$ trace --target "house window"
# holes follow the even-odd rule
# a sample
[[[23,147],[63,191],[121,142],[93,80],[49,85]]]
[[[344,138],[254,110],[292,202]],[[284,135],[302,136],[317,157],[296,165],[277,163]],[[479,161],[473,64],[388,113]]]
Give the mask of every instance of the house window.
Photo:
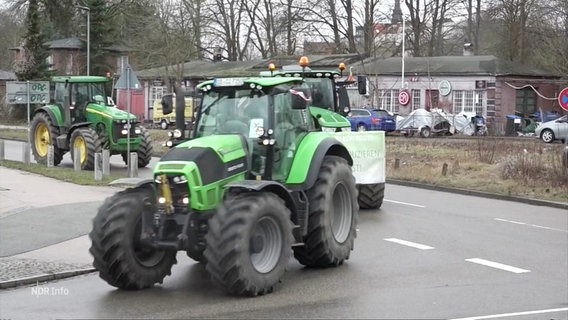
[[[48,70],[52,71],[53,69],[54,71],[53,54],[49,55],[46,59],[46,63],[48,64],[49,68]]]
[[[384,109],[389,111],[392,113],[398,113],[399,111],[399,107],[398,98],[399,90],[397,89],[391,89],[387,90],[378,90],[379,96],[379,105],[381,109]]]
[[[467,112],[471,113],[476,111],[476,106],[474,102],[475,101],[474,97],[476,92],[472,90],[454,90],[453,93],[453,103],[454,113]],[[479,103],[481,104],[481,99],[479,99]]]
[[[414,89],[411,90],[412,100],[411,111],[413,111],[421,108],[421,101],[420,90]]]

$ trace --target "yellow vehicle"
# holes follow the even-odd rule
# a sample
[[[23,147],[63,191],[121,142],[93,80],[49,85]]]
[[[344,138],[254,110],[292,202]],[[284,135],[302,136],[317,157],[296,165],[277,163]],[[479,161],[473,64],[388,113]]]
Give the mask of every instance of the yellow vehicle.
[[[153,106],[153,123],[159,125],[161,129],[167,130],[169,126],[175,126],[175,112],[172,112],[164,116],[163,109],[161,102],[161,99],[155,99]],[[191,123],[192,119],[193,111],[193,99],[190,97],[185,97],[185,107],[184,116],[186,124]],[[173,110],[175,110],[175,99],[172,99],[173,106]]]

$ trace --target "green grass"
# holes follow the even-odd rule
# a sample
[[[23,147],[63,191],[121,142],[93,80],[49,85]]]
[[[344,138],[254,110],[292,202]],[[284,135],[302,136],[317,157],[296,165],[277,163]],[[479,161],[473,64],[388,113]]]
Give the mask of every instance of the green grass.
[[[111,182],[117,179],[127,177],[127,173],[121,174],[112,174],[108,176],[103,176],[102,180],[95,180],[93,171],[76,171],[72,168],[58,167],[47,167],[43,165],[31,163],[32,164],[26,164],[22,162],[6,160],[0,160],[0,166],[34,173],[56,179],[81,185],[106,186]]]

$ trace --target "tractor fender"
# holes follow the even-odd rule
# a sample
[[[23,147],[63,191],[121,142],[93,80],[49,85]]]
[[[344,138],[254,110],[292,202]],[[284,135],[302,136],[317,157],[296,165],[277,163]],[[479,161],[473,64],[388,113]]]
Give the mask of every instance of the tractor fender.
[[[34,111],[31,117],[33,118],[36,114],[43,112],[47,113],[52,122],[55,126],[62,126],[64,122],[60,111],[59,108],[55,108],[48,106],[44,106]]]
[[[296,206],[291,195],[289,190],[282,184],[276,181],[268,180],[242,180],[229,183],[224,186],[225,190],[225,194],[246,192],[255,191],[264,191],[271,192],[277,195],[285,201],[287,207],[295,214]]]
[[[154,180],[152,179],[136,178],[121,178],[113,181],[109,183],[109,185],[114,187],[131,188],[135,188],[147,185],[148,184],[153,185]]]
[[[289,179],[286,184],[293,190],[306,190],[310,188],[314,185],[319,174],[319,170],[325,156],[329,155],[338,156],[346,159],[349,165],[353,166],[353,160],[348,150],[343,143],[333,137],[328,136],[319,142],[312,155],[309,167],[306,168],[305,164],[298,163],[296,166],[292,165],[292,171],[299,169],[301,170],[300,175],[295,176],[296,181]],[[299,177],[304,178],[298,181]]]

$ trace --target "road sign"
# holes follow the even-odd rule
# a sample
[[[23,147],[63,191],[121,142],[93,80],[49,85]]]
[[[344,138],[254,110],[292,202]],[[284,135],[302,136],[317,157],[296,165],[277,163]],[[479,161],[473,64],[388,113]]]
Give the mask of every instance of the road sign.
[[[122,72],[116,84],[115,83],[115,88],[122,89],[142,89],[142,87],[136,75],[129,66],[123,70],[125,71],[123,72]]]
[[[562,90],[561,91],[558,97],[558,100],[560,105],[564,110],[568,111],[568,87],[567,87]]]
[[[29,81],[29,86],[27,81],[8,81],[6,88],[6,104],[27,104],[28,102],[33,104],[40,103],[45,103],[49,102],[49,81]]]
[[[401,90],[398,97],[399,103],[402,105],[406,105],[409,103],[410,97],[408,92],[404,90]]]
[[[449,95],[451,91],[451,86],[450,82],[446,80],[443,80],[438,84],[438,88],[440,95],[445,96]]]

